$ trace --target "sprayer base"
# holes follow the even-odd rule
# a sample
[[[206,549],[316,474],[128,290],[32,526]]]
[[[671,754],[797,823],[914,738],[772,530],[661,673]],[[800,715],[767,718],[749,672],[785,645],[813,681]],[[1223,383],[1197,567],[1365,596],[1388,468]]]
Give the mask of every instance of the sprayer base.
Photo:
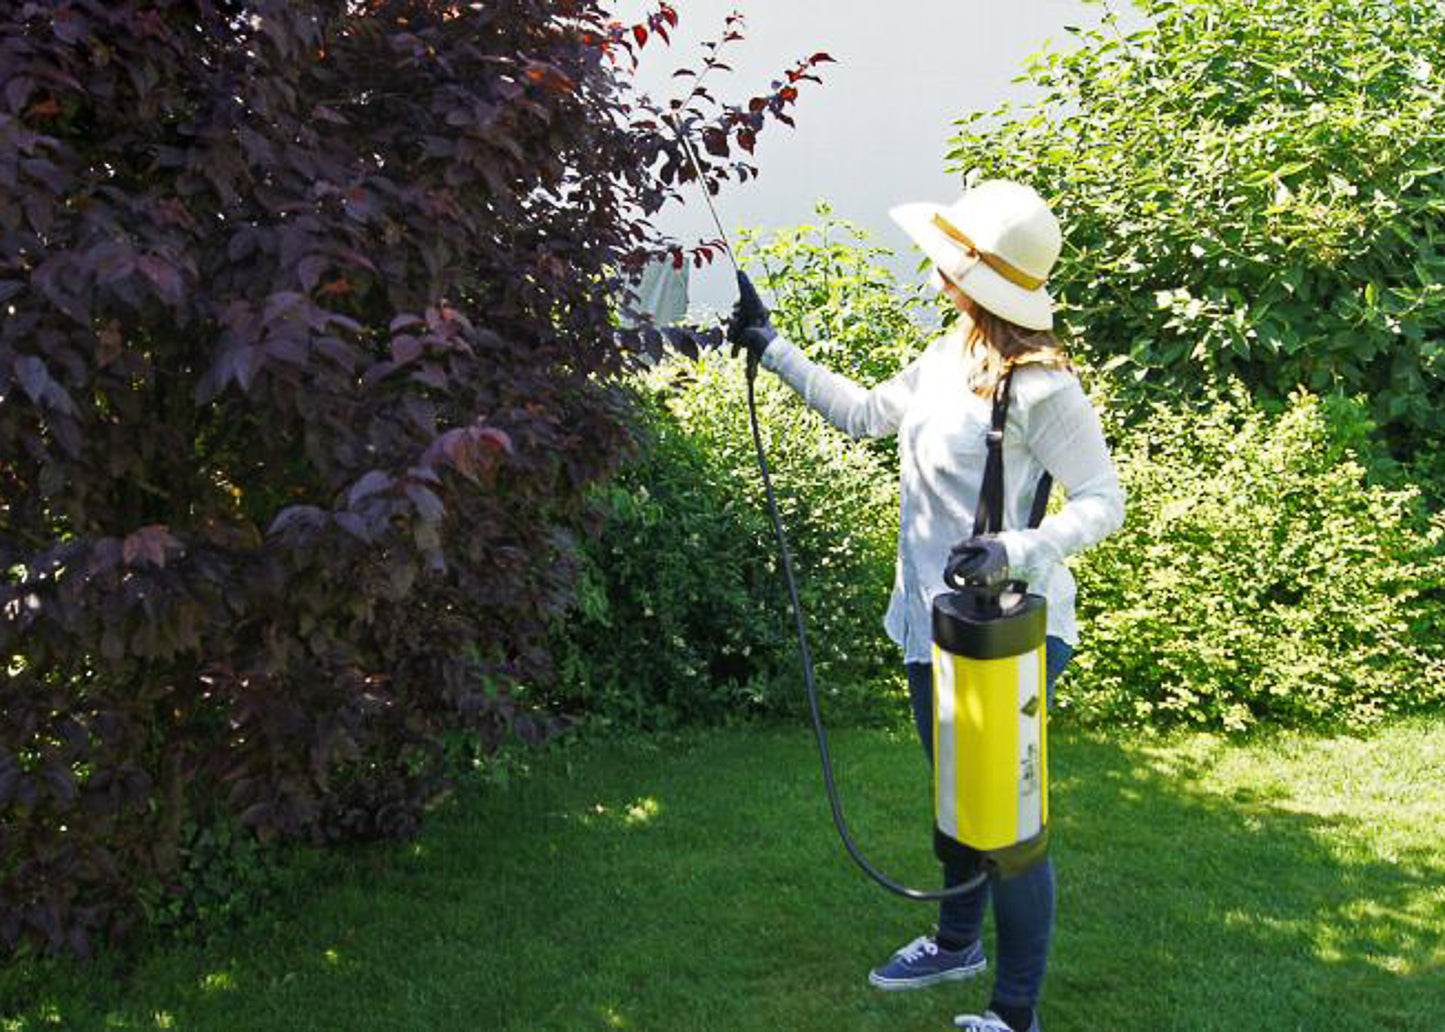
[[[981,871],[997,872],[1001,877],[1011,878],[1027,872],[1046,858],[1049,844],[1049,830],[1047,826],[1031,838],[998,850],[979,850],[953,839],[935,826],[934,831],[934,851],[939,860],[964,877],[971,877]]]

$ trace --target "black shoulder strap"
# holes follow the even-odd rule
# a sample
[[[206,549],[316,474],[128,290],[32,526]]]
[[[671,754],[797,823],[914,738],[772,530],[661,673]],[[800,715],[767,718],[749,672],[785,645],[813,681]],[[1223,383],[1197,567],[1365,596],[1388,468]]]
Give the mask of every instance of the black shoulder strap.
[[[994,391],[990,429],[987,435],[987,458],[973,532],[975,536],[997,533],[1003,529],[1004,503],[1003,435],[1006,424],[1013,371],[1011,367],[1000,380]],[[1047,471],[1041,475],[1037,485],[1028,523],[1029,528],[1037,527],[1044,519],[1053,480]]]
[[[1046,471],[1039,478],[1030,512],[1028,528],[1036,528],[1042,522],[1046,514],[1049,498],[1053,483],[1053,476]]]
[[[975,536],[997,533],[1003,529],[1004,492],[1004,477],[1002,444],[1009,402],[1009,394],[1013,372],[1011,368],[1001,377],[994,390],[990,428],[987,434],[987,455],[973,532]]]

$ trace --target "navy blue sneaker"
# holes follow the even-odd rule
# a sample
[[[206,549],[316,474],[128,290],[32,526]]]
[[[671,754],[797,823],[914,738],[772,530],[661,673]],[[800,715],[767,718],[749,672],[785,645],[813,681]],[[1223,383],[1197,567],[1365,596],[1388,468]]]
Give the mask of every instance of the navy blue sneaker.
[[[872,985],[885,990],[899,990],[919,988],[945,981],[971,978],[985,970],[987,963],[981,943],[976,942],[958,951],[950,951],[940,948],[932,937],[922,935],[896,952],[888,962],[870,973],[869,980]]]

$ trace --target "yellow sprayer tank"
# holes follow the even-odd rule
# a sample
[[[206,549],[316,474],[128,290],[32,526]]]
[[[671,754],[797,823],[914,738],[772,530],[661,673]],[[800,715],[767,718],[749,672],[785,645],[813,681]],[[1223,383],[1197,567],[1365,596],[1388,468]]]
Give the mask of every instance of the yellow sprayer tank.
[[[1008,588],[967,585],[935,597],[932,614],[934,707],[933,736],[935,820],[935,851],[942,860],[961,866],[990,862],[1005,876],[1020,873],[1045,858],[1048,844],[1045,625],[1046,605],[1043,597]]]

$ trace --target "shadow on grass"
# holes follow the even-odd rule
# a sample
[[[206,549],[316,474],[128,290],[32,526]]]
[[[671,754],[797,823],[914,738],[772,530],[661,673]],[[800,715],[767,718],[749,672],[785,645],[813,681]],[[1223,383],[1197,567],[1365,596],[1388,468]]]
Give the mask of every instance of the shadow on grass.
[[[1061,903],[1050,996],[1126,1027],[1191,1029],[1390,1029],[1441,1032],[1445,1027],[1445,855],[1439,823],[1411,827],[1409,817],[1356,799],[1352,814],[1306,812],[1295,801],[1297,786],[1277,781],[1223,787],[1211,778],[1215,752],[1203,758],[1073,735],[1058,750],[1053,795]],[[1154,1023],[1137,1025],[1140,1000]]]
[[[592,748],[502,792],[468,798],[438,817],[418,843],[358,854],[343,879],[222,941],[149,955],[126,977],[106,979],[62,966],[30,981],[33,1000],[6,999],[4,1032],[56,1028],[546,1030],[884,1031],[941,1030],[955,1012],[984,1006],[989,980],[922,993],[881,994],[866,987],[866,970],[932,923],[932,909],[890,898],[859,877],[836,844],[806,733],[792,729],[712,733],[659,748],[646,743]],[[1440,1032],[1445,1029],[1445,865],[1439,829],[1413,828],[1366,808],[1327,817],[1298,810],[1291,786],[1260,777],[1221,789],[1209,754],[1125,744],[1064,732],[1056,736],[1051,757],[1060,907],[1053,964],[1042,1013],[1049,1032],[1107,1028],[1210,1032],[1266,1030]],[[869,731],[835,735],[835,759],[859,837],[879,864],[914,884],[931,884],[926,779],[916,744],[901,736]]]

